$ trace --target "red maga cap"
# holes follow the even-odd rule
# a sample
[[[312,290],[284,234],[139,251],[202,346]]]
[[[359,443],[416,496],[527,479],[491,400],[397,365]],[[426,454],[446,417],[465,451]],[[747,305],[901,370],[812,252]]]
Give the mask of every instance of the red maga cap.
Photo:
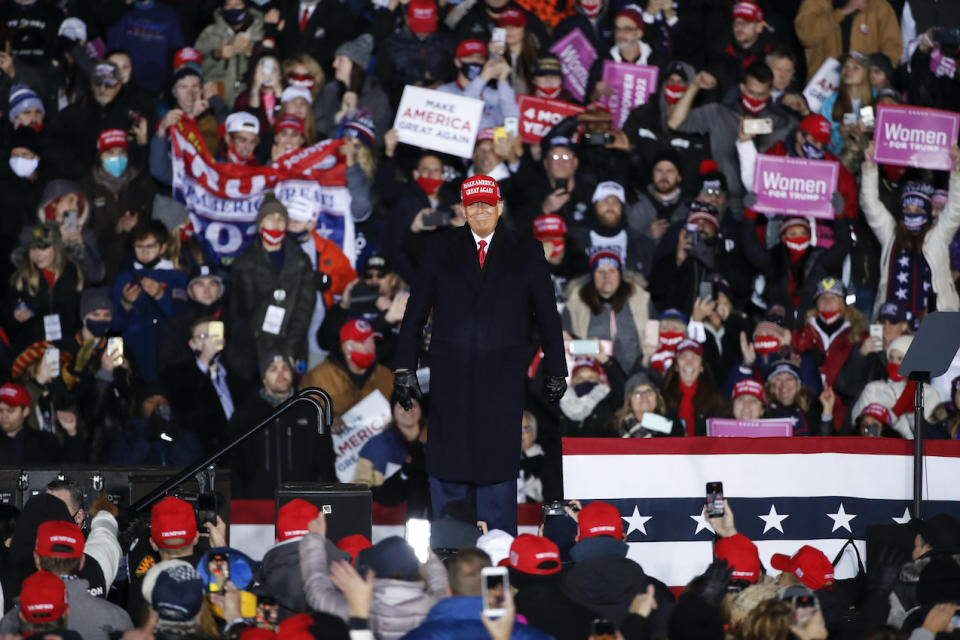
[[[476,54],[480,54],[486,57],[488,54],[487,46],[484,42],[478,39],[465,39],[458,44],[455,54],[455,58],[464,58]]]
[[[192,47],[184,47],[175,54],[173,65],[175,70],[187,63],[193,63],[197,65],[202,65],[203,57],[200,51]]]
[[[13,383],[6,383],[0,387],[0,403],[13,407],[29,407],[31,403],[31,397],[25,388],[21,385]]]
[[[521,534],[515,538],[510,548],[509,556],[500,563],[523,573],[533,575],[550,575],[558,573],[561,569],[560,555],[557,545],[547,538],[530,534]]]
[[[196,515],[192,506],[183,500],[175,497],[168,497],[153,506],[151,512],[151,539],[159,547],[167,549],[175,549],[184,547],[192,543],[197,534]]]
[[[518,27],[526,27],[527,23],[526,15],[520,10],[515,8],[508,8],[502,12],[497,22],[497,27],[505,27],[509,26]]]
[[[120,129],[115,128],[102,131],[98,137],[97,144],[97,150],[101,153],[113,148],[118,148],[128,149],[128,144],[126,132]]]
[[[809,132],[818,143],[827,144],[831,141],[832,125],[823,115],[813,113],[805,117],[800,121],[799,128],[804,131]]]
[[[340,341],[342,345],[348,341],[363,342],[372,336],[379,338],[381,334],[374,331],[370,323],[363,319],[358,318],[347,321],[340,329]]]
[[[757,4],[748,0],[743,0],[735,4],[732,11],[732,17],[742,19],[751,22],[764,22],[763,12]]]
[[[808,545],[803,545],[793,557],[782,554],[774,554],[770,561],[772,567],[781,571],[791,572],[807,586],[813,590],[817,590],[834,581],[834,568],[826,556],[820,550]]]
[[[744,580],[751,583],[756,583],[762,572],[762,567],[757,548],[753,542],[742,534],[736,535],[718,540],[714,547],[714,557],[727,559],[730,566],[733,570],[732,579],[737,580]]]
[[[287,113],[280,117],[275,124],[275,132],[278,132],[284,129],[292,129],[303,135],[305,130],[303,120],[298,116],[292,113]]]
[[[21,613],[26,621],[32,624],[40,624],[57,620],[63,615],[67,608],[67,595],[64,582],[58,577],[47,571],[40,570],[31,575],[22,583],[20,595]]]
[[[580,540],[595,536],[606,535],[619,540],[623,538],[623,523],[621,515],[617,508],[610,504],[602,501],[594,501],[582,508],[578,515],[578,535]]]
[[[871,416],[888,426],[892,424],[891,414],[888,408],[878,403],[870,403],[861,411],[858,417]]]
[[[498,183],[493,178],[481,174],[472,176],[463,182],[461,188],[462,205],[466,207],[477,202],[482,202],[491,205],[495,205],[500,201],[501,197]]]
[[[407,9],[407,19],[411,32],[419,34],[428,34],[436,32],[438,19],[437,14],[437,7],[434,0],[410,0]]]
[[[692,351],[701,356],[703,355],[703,345],[694,339],[687,338],[680,342],[676,349],[676,355],[679,356],[684,351]]]
[[[563,237],[567,232],[567,226],[562,217],[554,214],[545,214],[536,218],[533,223],[533,230],[534,236],[538,241],[547,238]]]
[[[308,532],[307,527],[308,523],[319,515],[319,510],[317,506],[302,499],[297,498],[279,507],[276,525],[276,536],[281,541],[303,536]]]
[[[74,522],[60,521],[48,521],[43,523],[38,527],[35,551],[40,557],[59,558],[81,558],[84,554],[85,539],[79,527]]]
[[[759,399],[761,402],[765,402],[764,386],[758,381],[751,379],[745,379],[737,382],[734,387],[733,394],[734,399],[742,395],[752,395]]]

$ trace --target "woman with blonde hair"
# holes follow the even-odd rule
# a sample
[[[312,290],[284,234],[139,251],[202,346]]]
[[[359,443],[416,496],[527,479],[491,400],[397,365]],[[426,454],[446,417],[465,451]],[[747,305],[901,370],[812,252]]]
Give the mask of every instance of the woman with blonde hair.
[[[315,119],[311,107],[311,93],[306,87],[296,86],[287,86],[281,96],[281,104],[280,115],[291,114],[298,116],[304,122],[304,146],[314,145],[318,140],[318,136]]]
[[[311,95],[311,105],[319,94],[325,83],[325,76],[323,70],[314,58],[306,53],[300,53],[284,60],[281,66],[281,70],[285,87],[296,86],[307,88]]]
[[[844,145],[845,135],[857,133],[860,120],[860,109],[867,106],[874,107],[876,91],[871,86],[869,70],[870,64],[868,57],[857,51],[851,51],[842,58],[841,85],[838,90],[824,101],[820,111],[832,124],[831,142],[828,149],[835,154],[839,154]]]

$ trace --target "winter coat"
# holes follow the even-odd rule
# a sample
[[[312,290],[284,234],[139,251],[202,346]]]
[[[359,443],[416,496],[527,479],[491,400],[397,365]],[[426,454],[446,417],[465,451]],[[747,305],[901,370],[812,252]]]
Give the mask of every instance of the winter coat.
[[[52,174],[64,178],[79,179],[91,171],[98,161],[97,140],[101,130],[112,128],[119,128],[126,131],[131,126],[129,112],[134,105],[130,92],[121,90],[113,100],[103,107],[90,96],[86,96],[79,101],[65,108],[49,121],[49,141],[46,160],[52,164]]]
[[[896,382],[888,380],[870,382],[866,385],[851,409],[851,417],[855,419],[868,404],[877,403],[891,410],[891,417],[895,419],[892,427],[906,439],[913,439],[914,411],[910,410],[899,416],[895,416],[892,410],[908,383],[907,379]],[[927,422],[933,421],[933,412],[940,403],[940,397],[936,390],[929,384],[924,384],[923,394],[924,404],[924,417]]]
[[[95,234],[100,254],[105,267],[104,282],[110,283],[114,282],[131,250],[131,232],[116,233],[116,224],[126,211],[138,214],[137,226],[144,226],[151,218],[156,187],[149,174],[129,165],[119,179],[108,174],[99,163],[91,173],[79,183],[89,200],[91,218],[88,224]]]
[[[381,640],[396,640],[419,625],[426,617],[430,609],[440,600],[445,598],[448,584],[446,571],[441,561],[434,555],[421,567],[426,580],[409,581],[385,578],[375,578],[369,622],[375,637]],[[338,616],[345,621],[349,620],[350,608],[345,595],[335,588],[329,577],[325,539],[321,534],[308,533],[299,541],[300,569],[306,602],[311,608]]]
[[[841,327],[830,336],[819,326],[817,316],[811,316],[806,326],[794,332],[792,342],[794,349],[799,353],[811,352],[814,358],[821,361],[819,369],[826,386],[835,387],[840,371],[852,351],[859,348],[864,327],[853,324],[845,319]],[[834,410],[834,429],[839,431],[845,417],[847,408],[854,398],[838,397]],[[852,317],[860,317],[858,312]],[[847,314],[847,319],[852,316]]]
[[[252,242],[244,253],[234,261],[231,273],[229,293],[227,297],[228,318],[235,323],[242,323],[249,327],[255,342],[258,360],[274,350],[298,360],[306,361],[307,349],[306,336],[316,302],[316,290],[313,279],[313,270],[309,260],[294,240],[286,236],[283,241],[284,261],[279,274],[273,269],[270,257],[259,240]],[[284,311],[279,330],[276,334],[264,330],[263,326],[269,307],[281,307]]]
[[[517,105],[515,92],[509,81],[499,79],[496,83],[496,88],[493,88],[479,76],[462,88],[456,80],[439,86],[437,90],[443,92],[482,100],[484,104],[478,130],[490,127],[503,126],[506,117],[519,117],[519,111]]]
[[[224,20],[222,7],[214,10],[212,23],[205,27],[198,37],[194,46],[203,56],[203,82],[218,82],[224,85],[224,99],[227,104],[232,104],[240,92],[245,88],[250,61],[248,57],[238,52],[228,60],[213,56],[213,51],[218,51],[224,42],[232,42],[238,33]],[[251,43],[256,44],[264,38],[264,20],[261,12],[253,8],[247,8],[247,12],[252,21],[242,32],[249,34]]]
[[[168,79],[172,69],[170,62],[174,53],[185,46],[180,21],[176,11],[162,3],[152,3],[148,7],[132,6],[118,22],[107,29],[107,43],[110,49],[123,49],[130,52],[133,78],[148,91],[158,93],[168,85]]]
[[[165,371],[162,378],[167,386],[172,410],[182,427],[189,429],[198,435],[205,455],[211,453],[225,443],[228,435],[228,419],[224,412],[216,389],[209,375],[201,370],[195,360],[172,367]],[[247,391],[247,386],[244,380],[225,364],[227,384],[235,410],[239,407]]]
[[[334,78],[332,65],[336,49],[342,44],[353,39],[358,35],[357,18],[348,6],[338,0],[320,0],[305,24],[304,29],[300,29],[300,0],[281,0],[276,3],[284,28],[280,31],[276,40],[282,60],[291,57],[298,53],[308,53],[320,64],[327,78]],[[337,84],[331,81],[327,86]]]
[[[143,465],[150,466],[160,466],[183,467],[195,462],[204,454],[196,433],[186,429],[180,429],[175,417],[172,426],[173,443],[160,439],[160,433],[152,430],[151,420],[138,417],[128,419],[121,432],[112,440],[107,459],[107,463],[131,466]]]
[[[326,361],[309,371],[301,381],[301,388],[312,387],[320,387],[329,393],[333,403],[335,416],[339,417],[375,390],[379,390],[385,398],[389,398],[393,387],[393,373],[382,364],[376,363],[366,371],[363,385],[358,388],[346,366],[342,354],[334,350]]]
[[[808,79],[814,75],[827,58],[839,58],[844,53],[842,32],[844,20],[843,12],[830,0],[804,0],[797,12],[794,22],[795,31],[805,50]],[[887,0],[866,0],[866,10],[852,14],[852,22],[849,26],[850,34],[848,49],[858,51],[866,55],[879,52],[885,54],[894,66],[900,63],[902,48],[900,28],[896,15]]]
[[[299,543],[303,536],[277,542],[267,549],[254,576],[255,587],[251,590],[257,593],[262,591],[277,599],[280,609],[280,621],[298,613],[306,613],[308,609],[301,577]],[[329,539],[325,539],[324,543],[328,565],[341,560],[351,561],[349,554],[338,549]]]
[[[55,179],[46,185],[36,213],[38,224],[55,223],[63,234],[63,221],[56,219],[53,209],[54,201],[67,194],[72,193],[80,195],[80,208],[78,212],[77,228],[81,230],[82,244],[64,243],[65,247],[81,266],[87,288],[104,280],[106,270],[100,254],[96,234],[90,223],[90,201],[79,185],[67,179]]]
[[[960,299],[949,268],[949,245],[960,226],[960,171],[955,170],[950,173],[949,191],[952,195],[937,221],[925,234],[922,251],[931,273],[932,288],[937,297],[936,302],[938,311],[960,311]],[[876,165],[863,164],[860,203],[865,216],[882,248],[879,282],[873,316],[877,316],[879,309],[888,299],[890,264],[896,237],[897,220],[879,200],[878,191],[878,170]]]
[[[435,32],[422,39],[412,33],[408,25],[402,27],[381,43],[377,58],[376,73],[393,104],[398,104],[404,87],[408,84],[426,86],[449,81],[457,75],[453,60],[457,43],[449,32],[442,26]]]
[[[453,596],[439,601],[430,611],[425,621],[405,636],[404,640],[485,640],[490,637],[480,618],[483,607],[482,599],[477,596]],[[510,638],[517,640],[547,640],[552,637],[536,628],[515,621]]]
[[[364,109],[371,112],[375,127],[375,139],[378,150],[383,147],[383,136],[392,126],[394,118],[394,111],[378,78],[372,74],[367,75],[358,96],[356,110]],[[334,119],[335,113],[341,109],[342,87],[338,82],[329,82],[320,90],[313,103],[313,110],[317,131],[328,138],[337,138],[339,125]],[[337,0],[324,0],[324,2],[334,2]]]
[[[109,640],[114,632],[124,632],[134,627],[128,612],[117,605],[90,594],[88,581],[82,578],[68,577],[65,582],[67,596],[70,607],[70,614],[67,628],[77,632],[86,640]],[[16,634],[20,625],[19,617],[20,606],[18,602],[0,621],[0,634]]]
[[[76,265],[71,260],[65,266],[62,272],[51,287],[42,275],[39,279],[37,292],[31,295],[26,289],[20,290],[11,284],[7,290],[4,302],[2,316],[3,327],[12,343],[22,333],[35,339],[43,339],[45,335],[43,320],[44,316],[54,314],[59,315],[62,336],[68,340],[80,327],[79,308],[81,293],[78,289],[79,272]],[[34,315],[22,324],[12,316],[21,300]],[[19,250],[14,255],[15,260],[29,260],[27,253]]]

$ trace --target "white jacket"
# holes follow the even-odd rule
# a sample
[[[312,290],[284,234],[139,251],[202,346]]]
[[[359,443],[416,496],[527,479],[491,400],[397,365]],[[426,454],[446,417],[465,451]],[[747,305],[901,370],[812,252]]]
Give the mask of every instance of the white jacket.
[[[923,243],[923,254],[931,270],[932,287],[937,297],[937,311],[960,311],[960,300],[951,275],[949,259],[949,245],[960,226],[960,172],[956,169],[950,173],[949,189],[950,197],[937,222],[928,230]],[[891,256],[896,234],[896,219],[879,200],[877,164],[869,165],[865,163],[862,170],[860,202],[868,223],[874,232],[882,248],[880,270],[880,278],[873,315],[876,319],[881,305],[887,301],[888,276]]]
[[[860,413],[868,404],[877,403],[891,411],[907,384],[907,380],[896,382],[885,380],[881,380],[868,383],[851,409],[851,418],[855,420]],[[909,411],[894,419],[892,427],[906,439],[912,440],[914,436],[913,431],[914,415],[913,411]],[[924,404],[924,418],[931,423],[933,411],[940,402],[940,396],[930,384],[924,384],[923,394]]]

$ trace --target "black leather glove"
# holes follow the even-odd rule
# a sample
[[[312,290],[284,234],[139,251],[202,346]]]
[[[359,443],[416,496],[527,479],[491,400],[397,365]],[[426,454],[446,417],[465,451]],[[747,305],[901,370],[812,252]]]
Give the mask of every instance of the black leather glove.
[[[393,393],[401,405],[405,410],[409,410],[413,407],[411,399],[416,398],[419,402],[422,398],[422,394],[418,382],[415,370],[399,370],[394,372],[394,380]]]
[[[559,376],[545,376],[543,387],[543,395],[550,403],[555,404],[559,402],[566,390],[567,386],[564,378]]]
[[[708,568],[703,576],[700,589],[700,596],[707,603],[712,606],[717,607],[725,595],[732,577],[733,568],[729,567],[727,559],[717,559]]]

